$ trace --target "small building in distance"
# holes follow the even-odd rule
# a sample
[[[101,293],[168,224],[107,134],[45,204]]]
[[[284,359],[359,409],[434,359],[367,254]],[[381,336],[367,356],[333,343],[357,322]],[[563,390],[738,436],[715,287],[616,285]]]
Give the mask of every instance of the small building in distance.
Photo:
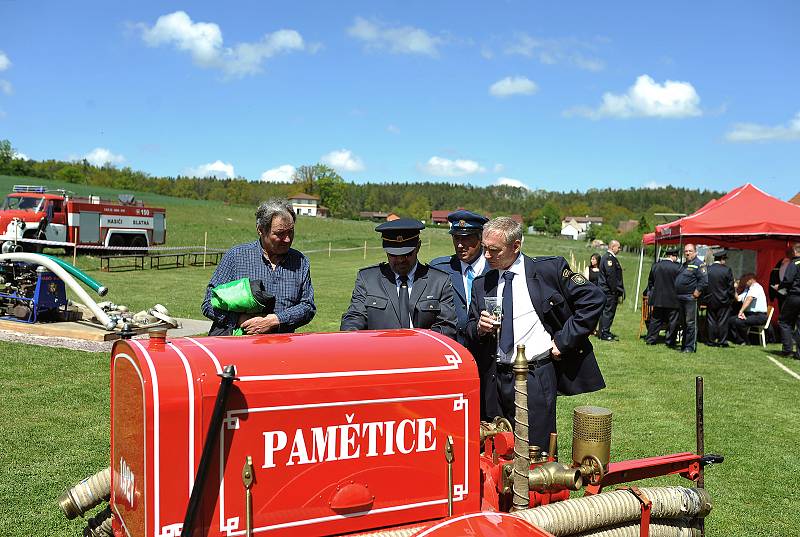
[[[319,214],[319,205],[320,197],[315,195],[303,193],[299,193],[287,198],[292,205],[293,209],[297,215],[312,216],[327,216],[327,208],[325,208],[325,215]]]
[[[591,226],[596,225],[601,225],[603,222],[603,217],[593,217],[587,215],[583,217],[571,216],[567,216],[562,219],[562,223],[561,235],[570,237],[574,240],[578,240],[586,238],[586,233]]]
[[[435,225],[443,225],[441,224],[449,225],[449,220],[448,222],[447,215],[454,211],[448,210],[431,210],[431,223]]]

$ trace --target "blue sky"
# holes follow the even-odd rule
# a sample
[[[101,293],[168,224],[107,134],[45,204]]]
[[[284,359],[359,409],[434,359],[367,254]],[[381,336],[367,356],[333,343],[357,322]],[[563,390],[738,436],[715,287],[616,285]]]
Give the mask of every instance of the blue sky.
[[[407,1],[397,2],[40,2],[0,0],[0,139],[8,137],[19,152],[33,159],[90,159],[162,175],[193,174],[286,180],[295,166],[323,161],[352,181],[439,180],[486,185],[503,182],[550,190],[671,185],[726,190],[749,181],[784,200],[800,190],[800,39],[798,2],[531,2]]]

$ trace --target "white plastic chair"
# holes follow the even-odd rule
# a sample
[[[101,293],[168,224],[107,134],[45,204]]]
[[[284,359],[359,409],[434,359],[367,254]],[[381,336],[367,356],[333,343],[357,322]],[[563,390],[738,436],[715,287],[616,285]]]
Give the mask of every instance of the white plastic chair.
[[[766,336],[765,331],[770,325],[771,321],[774,311],[774,306],[768,306],[767,318],[765,323],[763,326],[759,325],[753,326],[749,328],[747,335],[750,336],[750,334],[758,334],[762,345],[762,347],[766,348]]]

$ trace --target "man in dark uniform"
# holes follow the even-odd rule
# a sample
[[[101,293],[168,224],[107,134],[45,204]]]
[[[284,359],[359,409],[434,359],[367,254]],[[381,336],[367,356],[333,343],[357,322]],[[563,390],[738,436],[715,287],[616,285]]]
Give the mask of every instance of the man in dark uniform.
[[[361,269],[357,275],[350,305],[342,317],[340,330],[419,328],[430,329],[454,339],[456,335],[456,316],[454,308],[453,287],[448,275],[423,263],[419,263],[417,258],[421,243],[420,232],[425,226],[419,221],[407,217],[381,224],[375,228],[382,234],[383,247],[387,254],[387,262]]]
[[[455,255],[439,257],[430,262],[430,266],[434,267],[450,275],[454,290],[454,297],[457,320],[457,341],[466,346],[466,328],[472,283],[476,277],[485,273],[488,269],[481,245],[481,237],[483,226],[488,220],[486,217],[466,210],[459,210],[449,214],[447,218],[451,225],[450,230],[455,251]]]
[[[794,256],[787,267],[779,287],[779,291],[785,290],[787,294],[780,312],[779,321],[782,343],[782,353],[787,356],[792,354],[795,359],[800,359],[800,327],[797,322],[800,317],[800,243],[795,243],[792,248]],[[792,342],[793,338],[796,346],[794,353]]]
[[[653,309],[648,326],[646,341],[647,345],[655,345],[661,328],[666,326],[666,344],[672,348],[676,342],[678,319],[678,309],[679,305],[675,290],[675,280],[682,267],[677,261],[677,248],[668,248],[665,253],[667,258],[659,261],[652,266],[648,279],[649,299],[648,303]]]
[[[522,227],[508,216],[490,220],[484,227],[482,240],[485,256],[492,270],[477,278],[473,284],[467,331],[471,351],[477,362],[481,378],[482,418],[488,420],[501,415],[513,421],[515,414],[512,364],[515,358],[517,345],[524,345],[529,366],[527,382],[529,419],[529,440],[532,445],[547,447],[550,433],[556,430],[555,410],[557,393],[571,395],[595,391],[605,386],[588,337],[602,311],[604,296],[598,287],[591,284],[580,274],[573,273],[563,257],[549,257],[531,258],[521,253]],[[485,307],[485,298],[502,299],[502,311],[499,326]]]
[[[698,298],[704,293],[707,285],[707,267],[697,256],[695,246],[687,243],[684,248],[685,260],[675,282],[676,293],[679,304],[679,315],[680,325],[683,331],[682,342],[682,353],[696,353],[696,347]]]
[[[726,264],[727,260],[727,254],[725,250],[714,252],[714,263],[708,267],[707,272],[708,283],[706,296],[708,332],[708,346],[728,347],[728,324],[732,312],[731,307],[736,298],[734,287],[734,279],[732,271]]]
[[[613,239],[609,244],[607,252],[601,258],[599,270],[598,285],[606,296],[605,305],[602,312],[599,325],[599,336],[601,340],[610,341],[618,339],[610,330],[615,317],[617,306],[625,292],[624,287],[622,269],[616,255],[620,248],[620,243]]]

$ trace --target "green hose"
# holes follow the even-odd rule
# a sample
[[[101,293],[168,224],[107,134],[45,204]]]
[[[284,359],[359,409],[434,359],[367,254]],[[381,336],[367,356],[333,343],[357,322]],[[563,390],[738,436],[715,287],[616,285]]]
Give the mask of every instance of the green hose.
[[[74,266],[54,256],[43,254],[39,254],[52,260],[58,264],[73,276],[81,281],[93,290],[100,296],[104,296],[108,293],[108,288],[104,286],[82,271]]]

